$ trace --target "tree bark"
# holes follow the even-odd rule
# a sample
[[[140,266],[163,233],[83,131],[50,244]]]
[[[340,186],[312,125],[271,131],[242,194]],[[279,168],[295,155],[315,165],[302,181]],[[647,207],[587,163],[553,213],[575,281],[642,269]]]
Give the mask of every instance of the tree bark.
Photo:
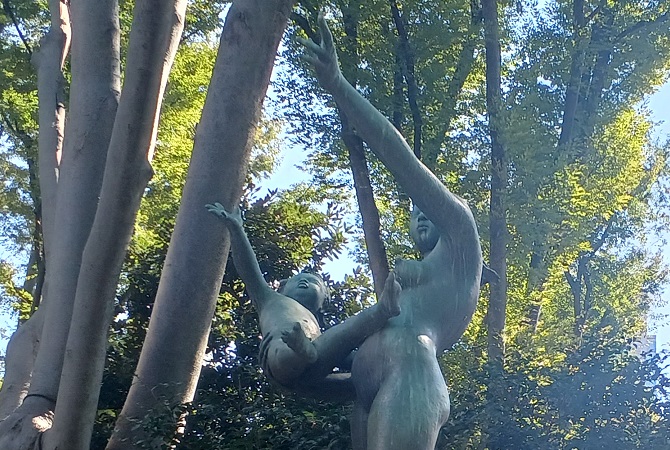
[[[389,271],[388,260],[385,247],[381,237],[379,212],[375,202],[363,141],[355,133],[344,113],[339,111],[341,126],[341,136],[349,155],[349,163],[352,173],[359,211],[361,215],[362,225],[369,263],[377,299],[381,297]],[[359,63],[358,46],[358,27],[360,8],[360,0],[353,0],[346,6],[342,7],[343,22],[345,33],[343,54],[346,56],[342,62],[342,72],[346,79],[354,86],[358,83],[358,67]]]
[[[594,131],[596,122],[598,117],[598,111],[601,104],[606,82],[611,78],[608,73],[613,49],[609,34],[613,24],[614,18],[614,14],[605,11],[605,23],[593,23],[592,28],[591,48],[595,51],[595,61],[590,76],[589,85],[582,114],[583,130],[583,138],[588,139]]]
[[[39,173],[43,235],[45,246],[45,258],[51,255],[51,243],[54,239],[56,200],[58,173],[63,146],[65,122],[64,96],[63,89],[64,81],[62,69],[70,47],[71,31],[68,7],[64,0],[50,0],[51,29],[42,40],[39,50],[32,59],[37,70],[38,82],[39,134],[38,138],[39,154]]]
[[[585,54],[581,35],[586,22],[584,14],[584,0],[574,0],[573,7],[573,41],[574,45],[570,70],[568,85],[566,91],[561,129],[558,145],[560,147],[564,147],[571,143],[573,138],[581,87],[583,69]]]
[[[70,10],[73,24],[72,75],[69,118],[63,143],[63,157],[60,165],[51,243],[47,244],[46,291],[43,305],[44,323],[29,390],[22,404],[13,414],[0,424],[0,448],[13,449],[32,444],[39,434],[51,426],[66,346],[83,249],[89,234],[96,209],[109,141],[117,106],[120,87],[119,27],[117,5],[114,0],[80,1],[74,3]],[[56,146],[51,142],[50,161],[54,161],[53,150]],[[55,95],[51,99],[50,108],[54,108]],[[63,53],[57,53],[62,65]],[[58,11],[62,11],[64,5],[58,4]],[[44,230],[49,237],[49,226]],[[53,120],[53,113],[46,115]]]
[[[45,302],[46,314],[41,347],[36,361],[30,393],[52,399],[57,395],[64,352],[71,319],[82,252],[90,231],[97,206],[107,152],[120,91],[119,40],[118,8],[114,0],[99,1],[80,1],[73,4],[71,9],[73,22],[72,79],[69,117],[56,199],[55,226],[53,233],[58,232],[58,237],[47,244],[47,277],[49,295]],[[49,229],[45,227],[45,237],[49,237]]]
[[[385,281],[389,273],[389,265],[385,246],[381,238],[379,212],[376,205],[368,168],[363,141],[354,132],[344,114],[340,114],[342,126],[342,138],[348,150],[350,166],[352,172],[357,201],[362,220],[362,225],[370,267],[372,273],[375,292],[378,300],[381,298]]]
[[[269,81],[276,52],[291,10],[292,0],[248,0],[234,1],[226,17],[217,58],[200,123],[197,128],[193,154],[180,208],[161,279],[149,327],[131,389],[107,449],[140,449],[138,441],[149,437],[141,428],[142,419],[192,400],[203,361],[210,326],[228,255],[229,237],[226,229],[203,206],[219,201],[229,209],[239,201],[255,129]]]
[[[145,187],[152,174],[150,162],[154,149],[160,108],[165,87],[183,29],[186,1],[138,0],[135,5],[124,84],[111,139],[98,209],[87,244],[84,250],[60,386],[53,427],[43,438],[43,449],[67,448],[73,450],[85,450],[89,448],[105,360],[108,328],[112,318],[116,288],[126,250],[132,235],[135,219]]]
[[[20,406],[29,390],[32,371],[35,358],[37,353],[44,317],[43,309],[40,309],[27,321],[18,328],[9,341],[5,357],[5,372],[0,399],[0,421],[5,419]]]
[[[57,174],[62,149],[65,112],[62,101],[63,93],[63,80],[62,69],[69,47],[71,33],[67,6],[61,0],[49,0],[49,6],[51,17],[50,29],[41,41],[39,50],[33,54],[33,62],[37,71],[38,99],[38,110],[40,129],[38,140],[40,203],[34,207],[39,211],[39,222],[42,226],[42,240],[44,247],[44,257],[51,249],[44,241],[53,239],[55,223]],[[4,419],[20,405],[28,391],[32,374],[34,360],[38,347],[44,321],[44,312],[21,325],[8,344],[5,375],[0,393],[0,420]]]
[[[505,447],[499,440],[502,434],[500,427],[504,422],[502,415],[506,414],[503,403],[505,395],[504,366],[505,348],[504,335],[506,319],[507,295],[507,264],[506,257],[507,229],[504,197],[507,183],[507,169],[504,149],[501,137],[502,125],[501,58],[497,4],[497,0],[482,0],[486,62],[486,99],[491,147],[491,184],[489,214],[489,226],[490,268],[499,275],[499,279],[491,283],[486,317],[488,364],[487,402],[486,406],[488,418],[484,434],[488,448],[501,448]]]
[[[396,51],[395,59],[392,101],[393,109],[391,122],[398,131],[402,134],[403,123],[404,119],[403,107],[404,103],[404,85],[400,59],[400,57]]]
[[[488,334],[488,359],[501,370],[504,356],[504,333],[507,300],[506,259],[507,228],[504,198],[507,181],[507,172],[504,149],[501,137],[502,127],[501,56],[497,7],[497,0],[482,0],[482,9],[484,22],[486,57],[486,93],[491,143],[491,185],[490,208],[490,266],[500,277],[497,282],[492,283],[487,314]]]

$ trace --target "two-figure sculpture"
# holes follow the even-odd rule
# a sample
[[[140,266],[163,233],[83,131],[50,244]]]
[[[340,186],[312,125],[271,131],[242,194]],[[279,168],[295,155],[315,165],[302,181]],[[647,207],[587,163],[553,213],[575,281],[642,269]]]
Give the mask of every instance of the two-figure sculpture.
[[[433,450],[441,427],[447,420],[450,410],[448,390],[437,358],[461,337],[474,313],[478,297],[482,267],[482,254],[475,220],[465,201],[449,191],[439,179],[417,159],[402,136],[388,120],[349,84],[340,71],[331,33],[324,18],[319,16],[321,44],[302,39],[307,51],[306,58],[313,66],[320,85],[330,93],[357,133],[392,174],[414,203],[410,224],[410,233],[423,259],[399,261],[390,275],[379,303],[323,333],[319,331],[314,315],[316,304],[301,297],[301,290],[312,282],[314,291],[325,288],[313,275],[299,274],[289,281],[282,294],[272,291],[265,282],[243,230],[238,211],[228,212],[218,204],[207,206],[210,210],[224,219],[231,231],[234,261],[259,311],[263,342],[261,346],[261,364],[270,378],[295,391],[313,392],[321,382],[325,392],[337,392],[341,383],[353,383],[356,395],[353,415],[351,419],[352,441],[355,450]],[[358,345],[350,375],[329,372]]]

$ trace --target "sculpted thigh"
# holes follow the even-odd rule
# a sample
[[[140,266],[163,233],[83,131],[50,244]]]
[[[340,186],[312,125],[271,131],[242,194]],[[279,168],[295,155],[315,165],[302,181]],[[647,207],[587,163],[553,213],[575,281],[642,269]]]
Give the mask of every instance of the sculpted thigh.
[[[382,345],[382,337],[381,332],[371,336],[364,342],[356,353],[352,367],[351,373],[353,382],[356,389],[357,402],[365,411],[369,411],[373,401],[390,366],[389,356]]]
[[[377,392],[369,412],[367,432],[367,450],[430,450],[434,449],[440,428],[446,422],[450,410],[448,391],[436,359],[417,358],[410,360],[406,360],[383,380]]]

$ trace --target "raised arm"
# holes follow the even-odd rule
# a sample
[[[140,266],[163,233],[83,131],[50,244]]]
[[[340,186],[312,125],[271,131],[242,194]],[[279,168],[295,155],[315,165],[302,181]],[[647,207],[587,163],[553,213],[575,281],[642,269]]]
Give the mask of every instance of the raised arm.
[[[305,57],[314,67],[320,84],[333,95],[334,99],[353,125],[357,133],[368,145],[412,199],[441,232],[444,237],[455,236],[464,246],[473,239],[479,240],[474,219],[470,210],[463,200],[450,192],[444,185],[413,153],[405,140],[395,127],[346,80],[340,71],[332,35],[322,14],[319,15],[319,26],[322,40],[320,45],[310,40],[301,40],[309,52]]]
[[[265,280],[258,264],[257,259],[246,234],[244,230],[240,211],[237,206],[230,212],[225,209],[220,203],[206,205],[206,209],[223,220],[229,229],[231,240],[231,245],[235,267],[244,282],[249,295],[253,302],[258,306],[266,300],[268,294],[274,293]]]

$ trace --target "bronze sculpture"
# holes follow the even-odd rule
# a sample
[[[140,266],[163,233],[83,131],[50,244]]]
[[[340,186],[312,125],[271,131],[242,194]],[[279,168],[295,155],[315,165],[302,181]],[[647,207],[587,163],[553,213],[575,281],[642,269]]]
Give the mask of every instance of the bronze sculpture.
[[[423,259],[399,261],[387,280],[381,302],[321,334],[314,315],[322,300],[322,288],[316,279],[306,275],[298,275],[291,280],[288,291],[275,293],[265,283],[243,228],[239,210],[228,212],[220,204],[208,205],[209,210],[225,220],[231,232],[235,263],[259,312],[263,339],[261,346],[261,364],[270,378],[294,391],[317,397],[349,397],[355,386],[355,404],[351,424],[353,447],[357,450],[433,450],[441,426],[446,422],[450,411],[449,394],[437,358],[461,337],[475,310],[478,297],[483,265],[478,232],[472,213],[464,200],[452,193],[416,157],[395,127],[348,83],[340,71],[332,36],[324,18],[319,15],[321,43],[301,39],[307,50],[305,57],[313,66],[320,84],[331,94],[358,134],[393,175],[415,204],[411,217],[410,233]],[[332,373],[333,369],[359,344],[350,373]],[[305,290],[312,283],[312,293],[304,296]]]
[[[476,225],[472,213],[464,200],[450,192],[415,156],[401,135],[385,117],[349,84],[340,71],[332,36],[321,14],[319,20],[321,44],[302,39],[307,51],[306,59],[313,65],[320,84],[331,94],[356,131],[409,195],[416,206],[412,214],[410,233],[422,255],[420,261],[402,261],[394,267],[402,288],[400,295],[401,312],[362,344],[354,360],[352,374],[357,396],[351,424],[354,449],[372,450],[433,450],[440,428],[448,418],[450,407],[447,387],[436,358],[460,338],[474,313],[478,297],[482,268],[482,254]]]
[[[224,220],[231,234],[231,241],[234,263],[245,284],[248,293],[259,315],[259,323],[263,338],[260,348],[260,362],[266,376],[276,383],[288,389],[318,398],[353,399],[354,393],[350,380],[350,373],[332,373],[335,367],[340,367],[346,357],[370,335],[381,328],[389,318],[399,314],[399,297],[400,287],[394,273],[390,274],[379,302],[322,333],[316,317],[327,295],[327,288],[319,275],[308,273],[300,273],[288,279],[278,293],[269,287],[261,272],[253,250],[244,230],[240,210],[236,208],[229,212],[219,203],[206,206],[208,210]]]

